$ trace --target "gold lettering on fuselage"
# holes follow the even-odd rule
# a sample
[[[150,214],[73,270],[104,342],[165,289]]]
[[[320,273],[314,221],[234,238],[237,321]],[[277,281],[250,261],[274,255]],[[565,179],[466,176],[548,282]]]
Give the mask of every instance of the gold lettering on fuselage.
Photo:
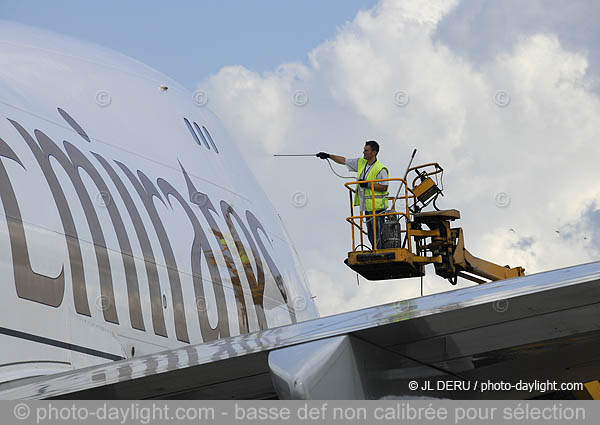
[[[215,217],[221,217],[226,223],[251,291],[253,305],[260,329],[268,328],[264,310],[265,273],[261,256],[264,260],[288,309],[292,323],[297,321],[282,276],[259,234],[266,236],[266,231],[256,216],[250,211],[245,211],[246,222],[225,200],[214,205],[208,195],[198,190],[182,165],[181,169],[187,191],[185,197],[168,181],[159,177],[154,184],[145,173],[139,170],[135,172],[122,162],[106,160],[101,154],[90,151],[91,156],[96,161],[115,187],[126,211],[120,211],[116,202],[108,202],[106,206],[118,242],[124,269],[130,320],[133,328],[142,331],[146,330],[142,314],[139,286],[131,240],[136,237],[142,250],[151,304],[152,326],[156,335],[167,337],[158,272],[149,234],[132,197],[117,170],[122,174],[135,190],[135,195],[142,204],[152,223],[152,234],[157,237],[167,268],[170,287],[176,338],[181,342],[190,342],[189,338],[180,275],[168,233],[154,203],[155,199],[173,209],[172,200],[176,200],[185,212],[194,235],[190,253],[193,284],[202,339],[208,341],[230,336],[229,318],[223,285],[223,281],[211,243],[196,214],[198,209],[209,226],[209,230],[224,259],[236,300],[236,309],[240,334],[249,332],[248,311],[233,253]],[[35,129],[32,136],[17,120],[8,120],[31,151],[47,182],[62,225],[68,254],[75,310],[80,315],[91,316],[80,243],[72,210],[75,206],[69,203],[53,167],[57,162],[67,176],[77,196],[91,234],[98,267],[101,294],[106,303],[102,309],[105,322],[120,324],[117,313],[113,283],[114,277],[111,268],[103,229],[80,173],[84,171],[99,191],[112,199],[117,195],[112,193],[94,163],[72,143],[64,140],[64,150],[42,131]],[[63,300],[65,288],[64,266],[58,276],[49,277],[32,272],[21,214],[15,193],[3,161],[10,160],[26,168],[9,144],[0,138],[0,194],[8,226],[15,282],[18,297],[58,308]],[[213,328],[209,322],[201,266],[202,257],[206,260],[216,304],[218,322]],[[81,126],[66,112],[59,108],[59,113],[87,144],[93,143]],[[127,215],[133,224],[134,235],[124,226],[123,214]],[[244,246],[238,230],[244,235],[249,247]]]

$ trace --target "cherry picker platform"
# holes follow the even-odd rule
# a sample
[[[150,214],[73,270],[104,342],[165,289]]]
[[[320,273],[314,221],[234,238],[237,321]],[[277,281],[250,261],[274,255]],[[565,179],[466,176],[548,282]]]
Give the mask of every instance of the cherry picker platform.
[[[349,267],[368,280],[382,280],[407,278],[424,276],[426,264],[433,264],[436,274],[449,280],[453,285],[457,283],[459,277],[478,283],[500,280],[524,275],[524,269],[520,267],[501,266],[474,256],[465,247],[463,230],[459,227],[451,228],[451,222],[460,219],[460,212],[455,209],[439,210],[436,203],[439,196],[443,196],[443,168],[437,163],[428,163],[409,168],[404,178],[394,178],[354,181],[345,184],[350,196],[350,215],[346,220],[351,224],[352,238],[352,248],[345,262]],[[375,212],[375,197],[374,184],[379,182],[400,183],[397,195],[386,198],[393,203],[392,208],[379,213]],[[359,184],[366,183],[371,186],[371,196],[364,201],[372,203],[371,211],[355,213],[353,199]],[[370,218],[369,226],[373,226],[373,247],[366,247],[364,236],[368,234],[363,228],[363,222]],[[383,217],[383,225],[377,230],[378,217]],[[401,207],[396,210],[396,203]]]

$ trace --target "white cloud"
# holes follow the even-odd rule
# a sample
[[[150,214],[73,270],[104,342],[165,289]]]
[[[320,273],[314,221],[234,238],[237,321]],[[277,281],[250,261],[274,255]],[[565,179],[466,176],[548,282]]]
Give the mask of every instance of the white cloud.
[[[589,61],[588,74],[596,79],[596,88],[598,90],[597,79],[600,68],[600,46],[595,41],[600,35],[600,27],[595,23],[600,9],[600,3],[594,0],[581,0],[574,2],[565,2],[561,0],[529,0],[525,2],[518,0],[504,0],[500,2],[492,0],[470,0],[461,3],[447,15],[437,28],[437,37],[454,51],[478,65],[493,61],[497,54],[504,51],[521,37],[542,33],[555,34],[563,46],[572,51],[585,51]]]
[[[282,216],[306,268],[321,311],[327,314],[419,295],[419,280],[356,284],[356,277],[342,262],[350,246],[350,229],[344,220],[348,213],[348,197],[341,180],[332,175],[325,163],[315,158],[273,159],[272,153],[311,153],[323,150],[351,157],[361,155],[364,140],[377,139],[382,147],[380,158],[390,168],[393,175],[401,177],[413,146],[419,149],[416,163],[437,161],[445,168],[445,196],[439,206],[459,209],[468,249],[476,255],[501,264],[521,265],[534,272],[593,260],[595,254],[578,240],[558,237],[556,232],[581,219],[582,211],[593,202],[600,202],[600,186],[597,179],[600,103],[588,77],[588,59],[584,51],[568,51],[554,32],[524,33],[500,48],[494,59],[476,67],[444,44],[435,31],[456,5],[440,1],[421,2],[382,0],[373,10],[359,12],[354,21],[340,28],[335,38],[322,43],[309,53],[309,65],[286,64],[263,76],[241,67],[227,67],[200,84],[209,94],[211,108],[219,115]],[[454,289],[442,279],[429,276],[426,281],[427,292]],[[290,199],[296,190],[305,193],[309,202],[300,209]],[[293,94],[300,89],[308,95],[308,104],[296,106]],[[499,208],[496,194],[507,193],[508,205]],[[399,91],[406,105],[398,106],[394,101]],[[342,166],[335,170],[348,175]]]

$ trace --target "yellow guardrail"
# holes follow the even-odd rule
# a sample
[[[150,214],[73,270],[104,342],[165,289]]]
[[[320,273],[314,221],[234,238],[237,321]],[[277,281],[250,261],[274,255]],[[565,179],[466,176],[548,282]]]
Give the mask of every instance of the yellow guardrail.
[[[408,246],[408,250],[412,252],[411,237],[409,199],[414,201],[415,196],[409,193],[409,189],[406,180],[401,178],[386,178],[388,179],[361,180],[345,183],[344,186],[349,190],[350,208],[351,215],[345,219],[351,224],[352,238],[352,251],[358,251],[358,248],[364,248],[364,235],[369,235],[363,228],[363,219],[372,218],[371,223],[373,227],[373,247],[377,247],[377,222],[376,217],[397,216],[399,221],[404,221],[404,228],[399,231],[406,234]],[[388,182],[388,192],[391,182],[399,182],[404,188],[404,196],[386,196],[387,202],[394,201],[395,198],[400,201],[404,200],[405,211],[387,211],[380,213],[375,213],[375,197],[374,184],[381,182]],[[371,191],[370,200],[371,204],[371,212],[366,211],[357,215],[353,212],[355,207],[353,198],[356,192],[355,188],[362,183],[369,183]],[[359,229],[360,241],[358,245],[356,243],[355,227]],[[369,199],[365,199],[365,208],[367,203]]]

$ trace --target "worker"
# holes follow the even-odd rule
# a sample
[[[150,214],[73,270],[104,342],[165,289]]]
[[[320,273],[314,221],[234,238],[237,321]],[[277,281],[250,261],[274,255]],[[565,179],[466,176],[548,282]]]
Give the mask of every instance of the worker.
[[[357,172],[357,181],[383,179],[387,179],[389,173],[387,167],[377,160],[377,156],[379,152],[379,145],[374,139],[366,142],[363,151],[363,158],[346,158],[342,156],[319,152],[316,156],[321,159],[325,159],[329,158],[338,164],[345,165],[350,171]],[[370,214],[373,210],[373,202],[371,196],[371,183],[374,187],[375,211],[376,215],[382,213],[387,209],[388,181],[368,183],[360,183],[357,188],[354,198],[354,206],[360,206],[361,216],[365,211]],[[381,231],[383,227],[384,220],[384,216],[376,216],[375,226],[377,234],[377,246],[381,248]],[[373,228],[372,217],[366,219],[368,237],[372,248],[374,245]]]

